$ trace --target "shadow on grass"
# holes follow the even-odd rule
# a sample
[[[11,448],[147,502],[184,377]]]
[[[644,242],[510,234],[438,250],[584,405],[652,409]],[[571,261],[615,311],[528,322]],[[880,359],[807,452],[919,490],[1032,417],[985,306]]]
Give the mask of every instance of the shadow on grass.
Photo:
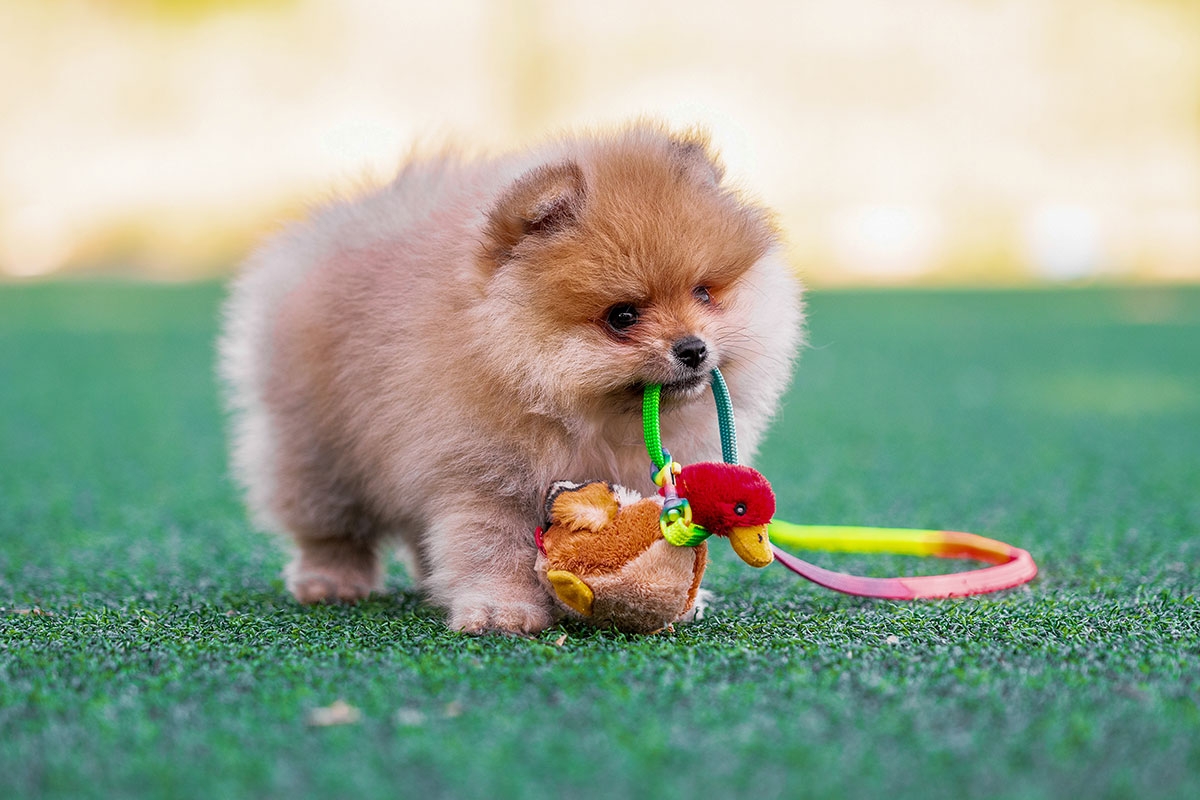
[[[258,614],[277,612],[303,614],[325,617],[373,617],[384,616],[393,617],[412,616],[424,618],[441,618],[441,612],[426,603],[418,591],[407,589],[390,589],[385,592],[376,593],[358,603],[348,604],[335,603],[308,605],[298,603],[281,585],[260,588],[225,591],[218,596],[215,605],[222,606],[235,613]]]

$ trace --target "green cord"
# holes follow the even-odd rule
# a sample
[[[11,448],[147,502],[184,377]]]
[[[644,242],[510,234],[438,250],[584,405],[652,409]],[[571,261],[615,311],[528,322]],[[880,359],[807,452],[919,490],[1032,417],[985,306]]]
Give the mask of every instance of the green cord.
[[[718,369],[712,369],[712,389],[718,412],[723,458],[726,463],[733,464],[739,463],[737,437],[734,422],[732,403],[725,380]]]
[[[661,470],[666,463],[666,454],[662,446],[660,426],[660,409],[661,385],[648,385],[644,391],[643,404],[643,423],[644,439],[649,456],[656,470]]]
[[[656,471],[662,469],[667,462],[669,454],[663,449],[660,424],[661,385],[648,385],[644,391],[642,412],[644,438],[648,453]],[[726,463],[735,464],[739,463],[738,446],[732,404],[727,385],[719,370],[712,369],[712,389],[718,412],[723,459]]]

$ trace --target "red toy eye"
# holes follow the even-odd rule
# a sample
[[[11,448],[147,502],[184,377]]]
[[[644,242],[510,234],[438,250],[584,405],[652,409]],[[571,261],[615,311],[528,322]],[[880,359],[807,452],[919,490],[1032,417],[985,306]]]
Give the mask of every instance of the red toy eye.
[[[747,512],[747,507],[745,503],[737,503],[734,507],[734,511],[735,515],[740,516],[744,516]]]

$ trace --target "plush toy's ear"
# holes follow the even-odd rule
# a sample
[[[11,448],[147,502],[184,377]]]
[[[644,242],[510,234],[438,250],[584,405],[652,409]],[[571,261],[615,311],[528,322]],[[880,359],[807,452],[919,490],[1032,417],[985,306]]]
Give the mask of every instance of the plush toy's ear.
[[[550,570],[547,574],[548,579],[553,587],[558,598],[565,604],[584,616],[592,616],[593,610],[594,595],[593,590],[576,575],[571,572],[563,570]]]
[[[571,531],[587,530],[597,532],[611,523],[619,511],[618,500],[612,488],[604,482],[592,482],[579,487],[562,490],[552,501],[550,511],[551,523],[564,526]]]
[[[539,167],[524,174],[504,192],[489,213],[486,228],[486,253],[497,265],[509,259],[518,245],[528,236],[545,237],[564,229],[574,223],[582,209],[585,193],[585,183],[582,169],[573,161]]]

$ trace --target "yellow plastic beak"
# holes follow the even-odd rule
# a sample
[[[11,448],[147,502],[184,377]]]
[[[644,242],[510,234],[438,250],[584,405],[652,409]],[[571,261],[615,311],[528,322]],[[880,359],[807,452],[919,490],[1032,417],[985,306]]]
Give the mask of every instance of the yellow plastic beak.
[[[732,546],[736,554],[744,561],[752,567],[761,568],[771,563],[774,559],[770,544],[767,525],[745,527],[736,527],[731,530],[729,537]]]

